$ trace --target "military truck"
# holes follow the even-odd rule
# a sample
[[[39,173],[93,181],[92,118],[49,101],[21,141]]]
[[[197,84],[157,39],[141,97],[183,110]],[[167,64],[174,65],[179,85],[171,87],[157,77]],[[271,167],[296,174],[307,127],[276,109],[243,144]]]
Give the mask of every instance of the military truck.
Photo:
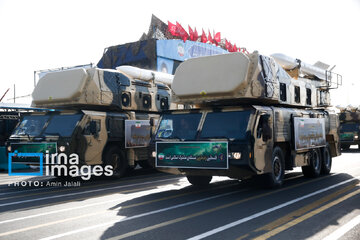
[[[342,111],[339,113],[340,125],[340,136],[341,148],[345,150],[349,149],[351,145],[357,145],[359,150],[360,148],[360,109],[358,108],[349,106],[349,107],[339,109]]]
[[[78,166],[87,166],[108,165],[113,167],[114,176],[122,176],[129,168],[133,167],[138,163],[143,166],[147,167],[148,148],[151,132],[150,121],[156,120],[159,116],[159,112],[169,108],[171,99],[171,92],[169,88],[164,82],[171,82],[173,75],[127,66],[121,66],[117,70],[107,69],[102,69],[95,67],[86,69],[81,67],[67,70],[47,73],[39,81],[32,94],[34,107],[44,107],[57,109],[57,111],[42,113],[33,113],[25,115],[17,126],[7,142],[8,153],[12,154],[12,164],[21,163],[36,166],[41,166],[39,157],[20,155],[24,153],[37,153],[44,154],[42,162],[44,166],[47,155],[66,154],[66,156],[77,154],[79,158]],[[68,175],[62,168],[53,175],[60,176]],[[69,164],[69,162],[61,162],[58,157],[53,164]]]
[[[36,108],[30,107],[30,104],[8,103],[0,103],[0,170],[8,170],[8,161],[6,153],[6,142],[12,133],[14,129],[18,123],[22,115],[28,112],[42,112],[49,111],[49,109]],[[29,167],[25,165],[18,165],[15,167],[24,169]]]
[[[340,75],[280,54],[268,57],[255,52],[251,54],[236,53],[190,59],[181,64],[176,70],[172,86],[174,101],[196,107],[190,109],[166,111],[162,114],[151,144],[154,150],[152,154],[157,168],[161,171],[176,174],[184,174],[193,185],[207,185],[214,176],[227,176],[232,178],[243,179],[259,176],[268,187],[278,187],[282,185],[285,170],[291,170],[295,167],[301,167],[305,176],[316,177],[322,173],[327,174],[331,171],[332,158],[340,155],[338,130],[339,122],[336,114],[326,109],[330,104],[329,89],[337,87],[343,81]],[[318,63],[317,66],[325,66]]]

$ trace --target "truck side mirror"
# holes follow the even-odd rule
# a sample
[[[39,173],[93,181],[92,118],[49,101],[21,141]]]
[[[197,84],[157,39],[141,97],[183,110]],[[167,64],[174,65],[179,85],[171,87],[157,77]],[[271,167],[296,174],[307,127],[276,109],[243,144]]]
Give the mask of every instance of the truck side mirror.
[[[97,126],[95,125],[97,125],[95,121],[91,121],[89,127],[90,133],[93,135],[97,134]]]
[[[150,126],[153,127],[154,125],[154,118],[150,118],[149,123],[150,121]]]

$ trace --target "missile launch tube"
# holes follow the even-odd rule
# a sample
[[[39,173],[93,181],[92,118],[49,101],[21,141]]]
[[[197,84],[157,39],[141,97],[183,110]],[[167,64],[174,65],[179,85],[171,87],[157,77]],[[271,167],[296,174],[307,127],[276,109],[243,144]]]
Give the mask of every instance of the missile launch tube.
[[[326,76],[326,70],[317,67],[306,63],[301,61],[300,63],[301,65],[299,66],[299,61],[298,60],[280,53],[276,53],[271,55],[275,60],[278,64],[280,64],[283,68],[288,70],[292,69],[296,67],[300,67],[301,72],[306,73],[304,74],[315,76],[323,80],[329,80],[330,78],[329,73],[327,77]]]
[[[171,85],[173,81],[173,75],[161,72],[154,71],[142,69],[136,67],[124,65],[125,66],[120,66],[116,68],[117,70],[125,73],[134,78],[147,81],[154,80],[157,82],[162,83],[167,85]]]

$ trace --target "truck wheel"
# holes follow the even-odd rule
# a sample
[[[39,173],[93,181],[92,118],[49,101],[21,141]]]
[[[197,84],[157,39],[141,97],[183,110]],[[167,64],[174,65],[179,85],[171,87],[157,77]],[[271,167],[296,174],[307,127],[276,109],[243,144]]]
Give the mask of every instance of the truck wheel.
[[[311,178],[317,177],[319,176],[321,172],[321,168],[322,164],[319,150],[317,149],[313,149],[310,153],[310,161],[308,166],[306,166],[302,167],[302,171],[305,177],[313,177]]]
[[[212,178],[212,176],[200,176],[188,175],[186,176],[188,180],[192,185],[197,186],[206,186],[211,182]]]
[[[128,162],[123,151],[122,151],[116,146],[112,146],[106,150],[104,157],[104,161],[105,165],[111,165],[113,168],[113,177],[119,178],[123,176],[126,172],[128,170],[129,166]]]
[[[326,146],[322,151],[322,162],[321,173],[324,174],[329,174],[331,170],[332,163],[332,159],[330,150],[329,146]]]
[[[279,147],[275,147],[273,151],[272,158],[272,165],[271,172],[264,174],[264,178],[263,182],[265,187],[268,188],[276,188],[280,187],[283,183],[285,168],[284,155],[282,149]]]

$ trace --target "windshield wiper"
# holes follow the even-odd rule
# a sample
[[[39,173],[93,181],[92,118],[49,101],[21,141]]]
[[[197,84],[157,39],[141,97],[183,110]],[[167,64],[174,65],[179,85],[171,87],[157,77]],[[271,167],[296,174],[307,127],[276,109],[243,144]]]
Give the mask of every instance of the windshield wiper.
[[[30,134],[29,133],[25,133],[25,134],[28,138],[29,142],[30,140]]]

